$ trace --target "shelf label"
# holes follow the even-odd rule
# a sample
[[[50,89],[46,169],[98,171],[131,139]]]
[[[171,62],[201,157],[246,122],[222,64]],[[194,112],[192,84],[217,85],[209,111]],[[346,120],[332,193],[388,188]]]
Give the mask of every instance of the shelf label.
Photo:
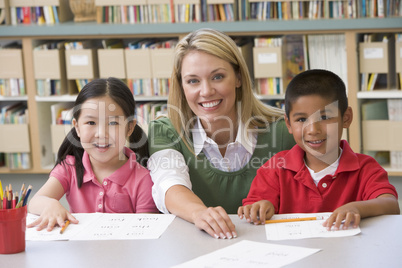
[[[384,52],[383,48],[379,47],[377,48],[364,48],[364,59],[380,59],[384,58]]]
[[[87,55],[70,55],[70,64],[73,66],[85,66],[89,65],[89,59]]]
[[[261,64],[273,64],[278,62],[278,58],[276,53],[259,53],[258,56],[258,63]]]

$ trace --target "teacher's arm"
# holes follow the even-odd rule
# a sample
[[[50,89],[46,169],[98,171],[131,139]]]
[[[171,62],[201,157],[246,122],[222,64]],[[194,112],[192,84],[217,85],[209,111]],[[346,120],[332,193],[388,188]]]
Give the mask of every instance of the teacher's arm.
[[[206,207],[202,201],[191,189],[192,187],[186,163],[182,154],[175,150],[171,149],[166,149],[153,153],[148,162],[148,167],[154,184],[152,188],[152,193],[155,203],[159,210],[165,213],[171,213],[187,221],[195,224],[199,229],[203,230],[213,237],[218,238],[232,238],[237,236],[234,225],[223,208],[219,207]]]

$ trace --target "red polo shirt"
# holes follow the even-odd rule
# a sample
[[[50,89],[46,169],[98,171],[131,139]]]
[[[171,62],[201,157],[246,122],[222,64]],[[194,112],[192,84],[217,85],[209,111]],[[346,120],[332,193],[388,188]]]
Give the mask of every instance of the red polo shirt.
[[[397,197],[397,193],[395,187],[389,183],[387,172],[371,157],[367,155],[354,153],[347,142],[343,140],[341,143],[342,153],[337,170],[333,176],[328,175],[321,179],[316,186],[303,160],[305,153],[297,144],[290,150],[279,152],[262,166],[258,169],[257,174],[253,181],[247,198],[243,199],[243,205],[248,205],[261,200],[268,200],[274,205],[276,214],[291,213],[303,213],[332,212],[337,208],[349,202],[373,199],[382,194],[391,194]]]

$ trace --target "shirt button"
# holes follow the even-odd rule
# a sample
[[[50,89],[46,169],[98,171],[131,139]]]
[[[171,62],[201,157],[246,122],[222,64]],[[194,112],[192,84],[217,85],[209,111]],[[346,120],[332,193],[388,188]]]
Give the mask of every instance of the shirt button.
[[[326,182],[325,184],[324,182],[322,185],[323,188],[326,188],[327,186]]]
[[[98,208],[102,208],[102,204],[100,204],[99,203]]]
[[[106,186],[107,185],[107,181],[104,181],[103,184],[104,185]]]
[[[99,194],[100,196],[104,196],[102,195],[105,193],[101,192]]]

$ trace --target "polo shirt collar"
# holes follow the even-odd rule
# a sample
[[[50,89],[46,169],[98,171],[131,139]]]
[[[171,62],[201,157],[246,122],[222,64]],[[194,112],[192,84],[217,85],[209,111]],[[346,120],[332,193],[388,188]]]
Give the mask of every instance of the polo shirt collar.
[[[350,147],[346,140],[342,140],[340,143],[340,147],[342,148],[342,154],[339,160],[339,165],[337,170],[335,174],[343,172],[352,171],[359,169],[360,165],[358,159],[356,155]],[[304,158],[305,152],[296,144],[284,157],[285,168],[293,171],[298,172],[305,166],[304,162]]]
[[[206,143],[216,143],[208,137],[203,127],[199,118],[197,116],[197,121],[196,121],[192,130],[191,129],[193,140],[194,152],[196,156],[202,151]],[[241,144],[250,154],[253,154],[253,144],[256,144],[256,136],[251,133],[253,132],[246,131],[246,127],[241,120],[238,127],[235,143]]]
[[[124,165],[110,175],[107,179],[115,183],[120,185],[124,185],[129,178],[133,168],[137,168],[136,156],[134,152],[130,149],[124,146],[124,154],[129,158]],[[89,156],[85,150],[84,152],[82,160],[84,168],[85,169],[84,173],[83,184],[94,180],[97,180],[93,171],[90,161]]]

